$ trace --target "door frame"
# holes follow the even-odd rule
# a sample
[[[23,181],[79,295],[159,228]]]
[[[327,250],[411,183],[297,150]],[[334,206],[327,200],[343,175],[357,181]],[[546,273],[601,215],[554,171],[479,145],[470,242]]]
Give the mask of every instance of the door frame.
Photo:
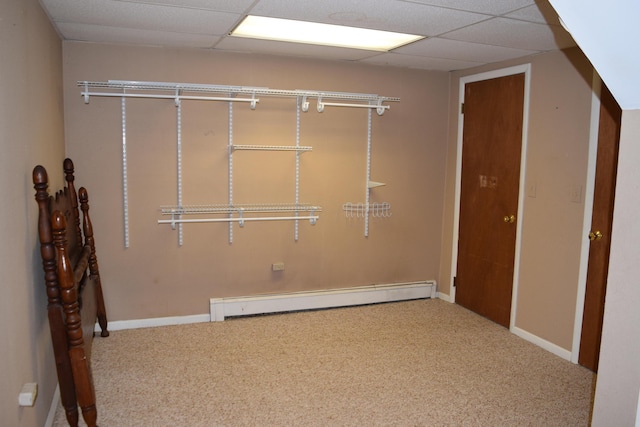
[[[591,230],[594,199],[599,127],[600,110],[601,106],[600,97],[602,82],[600,77],[594,69],[592,81],[592,96],[589,141],[587,164],[587,172],[584,196],[583,239],[580,252],[579,272],[572,346],[571,350],[570,361],[577,364],[578,362],[586,293],[587,276],[590,246],[590,241],[586,238]]]
[[[509,330],[513,330],[515,324],[517,303],[519,270],[520,263],[524,197],[525,191],[526,163],[528,131],[531,73],[531,63],[520,65],[492,71],[461,77],[459,83],[459,105],[464,104],[465,84],[523,73],[525,78],[521,150],[519,188],[516,230],[516,235],[512,299]],[[450,288],[450,301],[455,302],[456,290],[454,286],[454,279],[457,269],[459,226],[462,166],[462,151],[464,116],[458,107],[458,123],[456,157],[455,199],[454,212]]]

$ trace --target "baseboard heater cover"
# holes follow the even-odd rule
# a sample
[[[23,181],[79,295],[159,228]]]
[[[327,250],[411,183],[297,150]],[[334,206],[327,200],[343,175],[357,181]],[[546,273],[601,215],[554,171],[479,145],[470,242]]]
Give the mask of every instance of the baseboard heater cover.
[[[436,281],[430,281],[365,286],[349,288],[313,291],[262,295],[242,297],[210,298],[210,309],[211,321],[223,321],[226,317],[230,317],[327,308],[329,308],[418,299],[435,298],[436,294]]]

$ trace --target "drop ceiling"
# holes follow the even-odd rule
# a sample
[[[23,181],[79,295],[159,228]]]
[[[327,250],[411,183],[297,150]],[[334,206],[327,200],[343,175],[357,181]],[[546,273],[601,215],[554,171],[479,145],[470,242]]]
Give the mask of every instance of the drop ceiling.
[[[208,49],[223,51],[247,52],[350,61],[380,65],[447,71],[462,69],[574,46],[574,41],[561,25],[554,10],[545,0],[252,0],[40,0],[63,40]],[[382,52],[240,38],[227,35],[247,14],[351,26],[422,35],[424,39],[388,52]]]

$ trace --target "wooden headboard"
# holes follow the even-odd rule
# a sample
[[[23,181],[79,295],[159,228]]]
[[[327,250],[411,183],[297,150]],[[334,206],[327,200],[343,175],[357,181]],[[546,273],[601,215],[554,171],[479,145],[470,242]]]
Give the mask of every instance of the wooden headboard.
[[[107,320],[89,210],[88,194],[85,188],[80,188],[77,194],[74,185],[74,165],[70,159],[65,159],[63,164],[66,186],[51,197],[48,192],[48,175],[44,167],[39,165],[33,169],[33,180],[39,212],[38,217],[38,227],[45,286],[48,302],[47,309],[62,404],[70,426],[77,427],[79,417],[78,406],[80,406],[84,420],[89,427],[96,426],[97,414],[94,389],[90,364],[91,345],[97,320],[101,328],[101,336],[108,337]]]

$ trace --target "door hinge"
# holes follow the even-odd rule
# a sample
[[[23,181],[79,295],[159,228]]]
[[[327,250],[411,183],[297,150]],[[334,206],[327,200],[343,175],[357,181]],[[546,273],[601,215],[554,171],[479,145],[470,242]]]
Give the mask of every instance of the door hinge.
[[[463,114],[464,114],[464,103],[461,103],[460,113]]]
[[[454,276],[453,279],[453,287],[457,287],[457,276]]]

